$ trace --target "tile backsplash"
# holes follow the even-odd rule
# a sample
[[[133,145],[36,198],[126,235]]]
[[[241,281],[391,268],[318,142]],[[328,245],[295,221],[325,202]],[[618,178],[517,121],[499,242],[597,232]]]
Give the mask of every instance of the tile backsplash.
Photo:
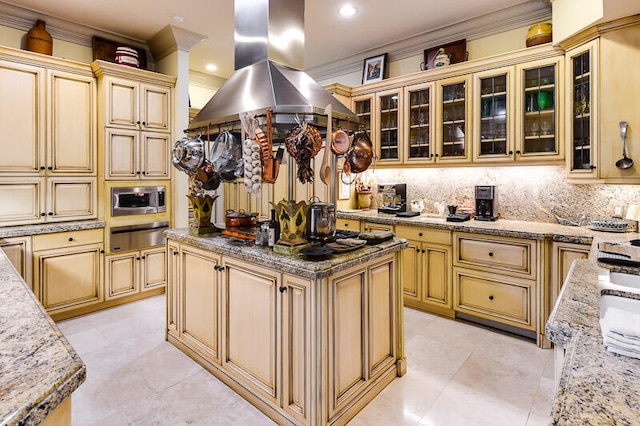
[[[614,208],[619,205],[624,207],[624,215],[629,204],[640,204],[640,185],[585,185],[568,184],[563,166],[519,166],[517,167],[486,167],[377,169],[372,173],[377,183],[407,183],[407,201],[419,199],[425,200],[425,213],[438,213],[433,202],[442,202],[446,205],[474,206],[474,185],[493,185],[497,186],[499,212],[501,218],[507,219],[546,222],[557,221],[550,210],[552,206],[556,207],[559,216],[575,220],[584,214],[588,219],[599,218],[611,218],[614,214]]]

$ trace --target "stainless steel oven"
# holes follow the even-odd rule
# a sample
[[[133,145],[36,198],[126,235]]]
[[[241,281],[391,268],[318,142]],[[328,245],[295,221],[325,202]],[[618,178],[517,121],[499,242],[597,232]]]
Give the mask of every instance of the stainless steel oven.
[[[110,228],[110,239],[109,246],[110,252],[121,252],[135,250],[162,245],[166,242],[163,232],[169,228],[169,222],[163,221],[143,224],[132,225],[113,227]]]
[[[166,190],[166,186],[146,186],[142,187],[115,187],[111,188],[111,216],[120,216],[159,213],[166,212],[165,196]]]

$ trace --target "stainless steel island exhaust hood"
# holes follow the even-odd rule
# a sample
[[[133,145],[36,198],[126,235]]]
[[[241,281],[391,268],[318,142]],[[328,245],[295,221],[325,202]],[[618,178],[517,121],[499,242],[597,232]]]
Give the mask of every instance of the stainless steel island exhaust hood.
[[[239,122],[239,113],[250,112],[256,116],[264,116],[268,110],[272,110],[274,126],[295,124],[296,115],[309,122],[317,122],[327,106],[331,105],[332,117],[357,123],[358,117],[303,71],[304,47],[304,0],[235,0],[235,30],[234,37],[235,71],[190,123],[189,129],[196,129],[208,126]]]

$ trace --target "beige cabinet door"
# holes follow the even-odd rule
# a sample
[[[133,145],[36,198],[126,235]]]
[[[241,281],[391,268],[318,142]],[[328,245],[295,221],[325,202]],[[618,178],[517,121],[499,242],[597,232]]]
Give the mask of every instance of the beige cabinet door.
[[[311,390],[311,377],[316,351],[311,350],[312,334],[311,295],[311,282],[301,278],[284,274],[282,286],[279,290],[282,296],[282,363],[283,385],[283,409],[302,424],[310,424]]]
[[[396,353],[396,338],[395,334],[396,324],[395,306],[396,296],[394,291],[395,287],[395,271],[393,258],[387,258],[367,268],[367,281],[368,287],[367,291],[368,311],[367,321],[368,325],[367,377],[370,381],[385,369],[395,363]]]
[[[133,81],[107,76],[104,81],[106,92],[105,125],[133,129],[139,129],[139,118],[138,114],[139,108],[139,84]]]
[[[142,98],[140,103],[141,111],[140,115],[143,129],[148,130],[170,132],[171,128],[171,124],[170,119],[171,115],[170,111],[171,103],[171,90],[169,87],[146,84],[142,84],[140,89]]]
[[[106,260],[105,281],[107,284],[107,291],[104,299],[108,300],[139,292],[138,267],[138,261],[136,260],[139,256],[138,252],[130,252],[128,253],[111,256],[107,256]]]
[[[51,314],[101,302],[103,298],[102,291],[102,244],[87,245],[34,252],[34,289],[42,304]]]
[[[0,201],[0,222],[3,226],[30,224],[43,222],[45,214],[44,207],[45,193],[46,189],[44,184],[45,178],[31,177],[4,177],[0,179]]]
[[[136,179],[140,176],[139,159],[139,144],[140,132],[136,130],[132,130],[113,128],[105,128],[105,179],[110,180],[131,180]]]
[[[160,133],[142,132],[140,138],[140,164],[137,171],[141,171],[139,175],[141,179],[168,179],[170,172],[169,166],[170,138],[170,134],[166,133]]]
[[[471,132],[472,127],[470,118],[471,104],[471,74],[459,77],[453,77],[437,81],[435,97],[436,106],[435,119],[436,163],[451,163],[468,162],[472,159]]]
[[[275,404],[280,404],[280,351],[278,327],[279,296],[280,278],[277,272],[224,257],[223,264],[225,279],[225,299],[228,307],[225,314],[223,366],[241,377],[244,383]]]
[[[448,313],[453,315],[452,296],[451,257],[451,248],[449,247],[424,244],[422,249],[423,277],[422,302],[430,305],[434,307],[434,311],[443,314]]]
[[[587,259],[590,251],[590,245],[586,245],[566,243],[554,242],[552,246],[552,261],[551,265],[552,271],[550,293],[548,311],[545,316],[549,315],[554,306],[558,296],[574,260]]]
[[[2,152],[0,159],[0,173],[39,173],[41,167],[45,168],[45,155],[44,151],[45,137],[45,72],[43,68],[14,63],[7,61],[0,61],[0,136],[0,148]]]
[[[422,257],[421,253],[422,249],[422,243],[417,241],[408,240],[408,245],[401,253],[401,265],[400,274],[405,304],[408,301],[419,302],[421,298],[422,264]],[[411,307],[411,302],[407,304]]]
[[[55,177],[53,178],[47,178],[47,221],[81,220],[88,219],[95,219],[97,216],[97,178],[93,177]]]
[[[47,142],[47,174],[77,173],[92,174],[96,173],[96,91],[94,78],[60,71],[49,71],[49,87],[47,93],[48,101],[47,115],[49,128]]]
[[[393,164],[401,164],[403,159],[403,100],[403,89],[392,89],[385,91],[375,93],[374,112],[374,130],[370,136],[377,153],[378,159],[380,165]]]
[[[0,247],[11,263],[30,288],[33,290],[32,281],[32,265],[31,236],[21,237],[4,238],[0,239]]]
[[[394,231],[394,225],[381,224],[365,222],[361,222],[361,232],[387,231]]]
[[[144,291],[163,286],[166,284],[167,274],[165,248],[165,247],[144,250],[140,252],[140,291]]]
[[[184,341],[206,357],[211,362],[220,363],[221,300],[221,286],[219,269],[220,263],[220,257],[210,252],[190,247],[182,246],[179,254],[180,258],[179,296],[180,306],[179,334]]]
[[[166,250],[167,272],[166,299],[167,300],[166,313],[167,334],[178,335],[179,302],[180,272],[180,244],[171,240],[167,240]]]

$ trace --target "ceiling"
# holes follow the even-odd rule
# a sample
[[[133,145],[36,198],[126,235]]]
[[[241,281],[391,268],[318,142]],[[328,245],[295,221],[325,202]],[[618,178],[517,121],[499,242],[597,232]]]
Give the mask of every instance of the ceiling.
[[[537,8],[551,10],[547,0],[351,0],[307,0],[305,16],[305,71],[353,57],[360,61],[364,57],[386,52],[393,43],[471,20],[483,15],[485,27],[488,19],[495,15],[493,27],[499,26],[504,16],[494,12],[534,3]],[[46,16],[58,18],[143,42],[149,39],[169,24],[207,37],[202,41],[190,50],[190,70],[212,74],[226,79],[233,71],[233,0],[46,0],[10,0],[5,3],[35,11]],[[349,1],[358,11],[356,15],[350,18],[339,17],[338,8]],[[206,63],[213,63],[218,67],[217,71],[209,72],[205,70]],[[178,13],[184,19],[179,22],[171,18]]]

